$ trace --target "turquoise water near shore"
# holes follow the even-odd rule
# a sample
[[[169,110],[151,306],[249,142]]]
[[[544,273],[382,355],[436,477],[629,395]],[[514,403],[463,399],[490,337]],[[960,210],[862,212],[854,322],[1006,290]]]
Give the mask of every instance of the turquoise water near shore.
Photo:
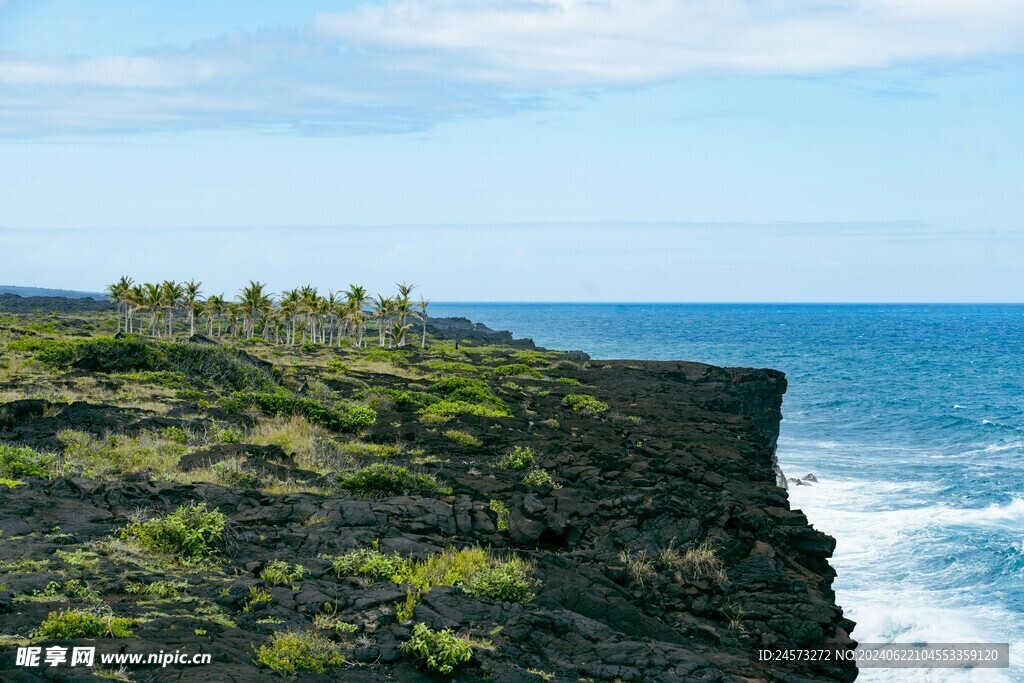
[[[626,304],[538,304],[449,303],[430,305],[434,316],[460,315],[552,348],[584,350],[596,358],[685,359],[720,365],[770,367],[785,371],[789,379],[778,456],[787,477],[815,473],[820,483],[790,488],[792,506],[804,510],[813,524],[836,538],[837,600],[858,624],[854,636],[862,642],[1011,642],[1011,669],[974,671],[864,670],[859,681],[1024,681],[1024,305]]]

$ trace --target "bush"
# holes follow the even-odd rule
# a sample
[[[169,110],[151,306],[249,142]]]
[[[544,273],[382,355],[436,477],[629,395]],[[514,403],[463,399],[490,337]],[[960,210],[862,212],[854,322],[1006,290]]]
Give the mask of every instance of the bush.
[[[594,397],[586,394],[569,394],[563,398],[563,404],[574,412],[579,413],[584,412],[595,413],[599,413],[607,411],[609,407],[606,403],[600,401]]]
[[[518,470],[522,470],[533,466],[535,462],[535,457],[531,448],[527,447],[515,446],[512,451],[499,460],[498,465],[501,469]]]
[[[493,369],[493,374],[499,376],[519,377],[538,378],[542,377],[541,373],[535,369],[522,363],[509,364],[501,365]]]
[[[462,584],[463,591],[474,597],[483,597],[506,602],[526,603],[534,597],[534,589],[538,582],[530,578],[532,567],[524,561],[517,558],[513,558],[478,571],[469,576]]]
[[[256,659],[258,663],[284,675],[291,675],[299,671],[307,671],[321,674],[340,668],[346,663],[339,645],[318,634],[293,632],[279,632],[272,635],[268,642],[260,646]]]
[[[410,472],[406,467],[377,462],[352,473],[338,473],[336,480],[339,486],[355,495],[374,496],[406,495],[438,488],[438,483],[432,475]]]
[[[168,515],[142,521],[134,520],[120,531],[120,537],[124,540],[135,544],[145,551],[172,556],[185,563],[194,562],[215,553],[219,547],[226,524],[226,516],[217,509],[209,511],[204,503],[192,503],[178,508]]]
[[[491,499],[489,503],[489,509],[497,515],[497,531],[508,531],[510,515],[510,511],[503,501],[495,499]]]
[[[555,380],[557,383],[572,386],[581,386],[582,384],[581,382],[573,378],[566,377],[562,377]]]
[[[469,642],[456,636],[450,629],[436,631],[421,623],[416,623],[410,640],[400,645],[400,649],[409,656],[420,666],[427,670],[449,675],[472,658],[472,649]]]
[[[279,559],[275,559],[268,563],[260,573],[260,578],[271,585],[288,585],[295,589],[298,583],[308,572],[302,565],[297,564],[293,566],[284,561]]]
[[[462,401],[443,400],[423,408],[417,413],[421,416],[447,418],[465,414],[486,417],[498,418],[511,417],[511,413],[507,407],[500,409],[484,405]]]
[[[138,624],[137,620],[120,617],[106,617],[90,611],[73,609],[62,611],[58,613],[49,613],[38,629],[37,635],[41,638],[65,640],[88,637],[104,637],[119,638],[130,637],[132,633],[131,628]]]
[[[334,571],[339,575],[359,575],[366,576],[376,579],[387,579],[397,583],[406,572],[408,561],[396,553],[390,555],[380,552],[376,547],[353,550],[343,555],[332,558],[325,558],[331,560]]]
[[[338,359],[332,359],[327,362],[327,366],[331,369],[340,374],[345,374],[349,372],[349,367],[345,363]]]
[[[294,396],[281,390],[273,392],[236,392],[230,397],[223,400],[224,407],[229,410],[237,410],[247,407],[255,407],[267,415],[302,415],[313,423],[332,430],[348,433],[356,433],[374,424],[377,416],[375,411],[369,406],[354,404],[337,407],[331,407],[312,399]]]
[[[523,482],[528,485],[537,487],[548,486],[555,489],[561,488],[561,484],[557,483],[545,469],[541,468],[536,468],[532,470],[523,478]]]
[[[461,414],[470,414],[488,417],[507,417],[512,415],[507,405],[503,400],[494,395],[487,383],[478,379],[462,377],[450,377],[434,383],[430,388],[431,392],[442,396],[446,399],[428,406],[419,411],[421,415],[450,416]]]
[[[218,483],[231,488],[248,489],[257,489],[265,484],[265,478],[262,473],[256,470],[247,468],[244,459],[232,458],[215,463],[210,468],[214,474]]]
[[[465,447],[478,447],[482,445],[482,441],[478,438],[466,432],[453,429],[449,429],[444,432],[444,437],[458,445]]]
[[[17,477],[30,477],[53,478],[56,459],[54,455],[38,452],[28,447],[18,447],[6,444],[0,444],[0,477],[13,479]]]

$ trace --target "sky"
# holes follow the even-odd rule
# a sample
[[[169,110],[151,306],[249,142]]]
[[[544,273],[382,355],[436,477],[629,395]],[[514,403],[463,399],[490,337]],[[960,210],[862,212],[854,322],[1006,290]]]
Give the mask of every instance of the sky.
[[[277,290],[308,283],[334,290],[355,282],[383,291],[398,281],[416,282],[429,299],[455,301],[1024,301],[1024,0],[469,0],[172,2],[0,0],[0,283],[96,290],[121,276],[203,280],[206,291],[231,293],[252,277]]]

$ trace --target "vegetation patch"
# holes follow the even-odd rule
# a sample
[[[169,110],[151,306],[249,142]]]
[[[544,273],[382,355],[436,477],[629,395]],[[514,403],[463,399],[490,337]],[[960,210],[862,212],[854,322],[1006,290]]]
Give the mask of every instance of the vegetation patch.
[[[509,527],[510,511],[503,501],[495,499],[491,499],[489,503],[489,509],[496,514],[497,520],[497,531],[507,531]]]
[[[455,635],[450,629],[434,630],[421,623],[417,623],[414,627],[412,638],[399,646],[402,652],[410,656],[417,665],[429,671],[449,675],[472,658],[472,647],[468,641]]]
[[[132,635],[132,628],[138,625],[138,621],[128,618],[103,615],[93,611],[73,609],[50,613],[37,630],[37,634],[39,638],[66,640],[87,637],[99,637],[126,638]]]
[[[498,465],[501,469],[514,470],[521,470],[529,468],[533,466],[535,462],[535,456],[531,448],[517,445],[507,454],[498,461]]]
[[[339,487],[357,496],[386,496],[405,495],[438,489],[438,481],[430,474],[411,472],[408,468],[385,463],[375,463],[351,473],[339,473],[335,479]]]
[[[496,366],[493,370],[493,374],[497,376],[512,377],[534,378],[538,379],[542,377],[541,373],[528,365],[521,363],[514,363]]]
[[[52,478],[54,474],[54,470],[56,459],[54,455],[46,453],[41,453],[27,447],[21,447],[5,444],[0,444],[0,477],[14,480],[19,477],[29,477]]]
[[[576,413],[601,413],[607,411],[609,407],[607,404],[587,394],[569,394],[563,398],[562,404]]]
[[[298,590],[298,585],[302,578],[308,574],[307,570],[300,564],[291,565],[283,560],[275,559],[268,563],[260,573],[260,578],[272,586],[283,585],[291,586],[293,590]]]
[[[463,377],[450,377],[434,383],[430,389],[431,393],[444,397],[444,399],[420,409],[419,414],[423,416],[452,417],[463,414],[476,415],[486,417],[510,417],[511,413],[506,403],[500,398],[495,396],[486,382],[478,379]]]
[[[279,632],[272,635],[268,642],[260,646],[255,659],[258,663],[284,675],[291,675],[301,671],[321,674],[344,667],[345,661],[339,645],[316,633],[304,632]]]
[[[337,405],[330,406],[312,399],[296,396],[282,390],[272,392],[236,392],[221,402],[227,410],[239,410],[250,407],[256,408],[268,415],[301,415],[313,423],[329,429],[346,433],[357,433],[374,424],[377,416],[372,407],[358,404]]]
[[[478,438],[464,431],[453,429],[448,429],[442,434],[446,439],[462,447],[481,447],[483,442]]]
[[[542,468],[535,468],[524,476],[523,481],[526,485],[537,487],[549,486],[554,489],[558,489],[562,487],[560,483],[556,482],[552,477],[548,471]]]
[[[156,473],[167,473],[175,470],[177,461],[188,450],[180,442],[178,434],[164,430],[160,432],[147,432],[134,436],[119,434],[108,434],[102,437],[96,437],[84,432],[65,430],[56,435],[64,447],[65,468],[71,473],[88,478],[97,479],[108,478],[115,474],[144,471]]]
[[[119,532],[120,538],[148,552],[169,556],[184,564],[194,563],[215,553],[219,549],[226,524],[226,516],[217,509],[208,510],[205,503],[194,503],[182,506],[165,516],[132,521]]]

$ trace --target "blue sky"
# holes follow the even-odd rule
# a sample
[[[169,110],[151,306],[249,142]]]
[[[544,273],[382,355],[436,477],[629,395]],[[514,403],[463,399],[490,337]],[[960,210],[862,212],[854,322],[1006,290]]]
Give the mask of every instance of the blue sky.
[[[345,2],[145,3],[0,0],[0,246],[5,253],[2,283],[92,289],[128,272],[138,278],[203,278],[213,290],[231,291],[252,276],[279,288],[310,282],[327,289],[359,281],[376,290],[402,279],[419,283],[436,300],[902,301],[1024,301],[1024,133],[1024,3],[1019,0],[653,0],[647,4],[615,0],[400,0],[389,3]]]

